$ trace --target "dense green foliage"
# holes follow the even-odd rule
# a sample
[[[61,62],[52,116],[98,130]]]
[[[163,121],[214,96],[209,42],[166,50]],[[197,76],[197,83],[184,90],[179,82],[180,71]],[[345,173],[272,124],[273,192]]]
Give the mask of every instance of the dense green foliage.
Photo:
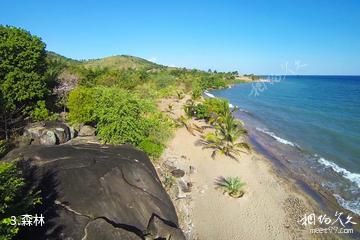
[[[254,80],[259,80],[261,77],[257,75],[253,74],[245,74],[244,77],[249,77],[251,80],[256,81]]]
[[[160,98],[176,96],[180,100],[186,93],[192,95],[195,100],[200,97],[205,89],[222,88],[228,84],[236,81],[234,73],[227,73],[209,72],[176,68],[168,68],[143,59],[129,56],[116,56],[100,59],[81,61],[74,60],[64,57],[52,52],[45,53],[45,44],[37,37],[21,29],[1,26],[0,31],[0,56],[2,60],[0,64],[0,107],[3,113],[0,117],[3,130],[8,136],[8,130],[16,120],[29,116],[36,121],[56,119],[59,115],[52,112],[65,112],[70,111],[68,117],[71,122],[92,124],[97,127],[97,134],[104,142],[113,143],[131,143],[155,155],[159,155],[167,138],[171,133],[172,123],[156,110],[154,102]],[[209,119],[209,112],[216,112],[216,100],[206,100],[204,104],[196,106],[198,118]]]
[[[8,149],[8,145],[7,141],[3,140],[0,140],[0,158],[1,158],[7,153]]]
[[[34,121],[53,120],[61,116],[75,124],[89,124],[96,127],[97,136],[105,143],[116,144],[130,143],[136,146],[155,158],[159,158],[164,150],[166,142],[172,134],[175,123],[156,108],[156,101],[161,98],[174,97],[181,101],[185,94],[190,94],[194,100],[200,98],[205,90],[225,87],[237,81],[235,73],[208,72],[202,71],[167,67],[139,58],[128,56],[119,56],[83,61],[73,60],[45,50],[45,45],[39,37],[32,35],[23,29],[0,25],[0,158],[8,151],[10,141],[1,140],[4,138],[8,139],[11,133],[22,129],[26,119]],[[11,239],[20,229],[16,226],[9,226],[10,216],[19,216],[26,213],[39,200],[35,195],[28,191],[24,178],[14,163],[0,163],[0,239]],[[226,150],[224,146],[236,148],[235,138],[238,134],[239,126],[230,123],[231,128],[226,128],[226,118],[220,118],[230,111],[226,100],[207,99],[202,103],[196,104],[192,102],[187,105],[188,115],[207,120],[215,119],[217,125],[216,144],[211,143],[226,154],[230,154],[233,150]],[[202,133],[203,129],[192,123],[182,116],[177,123],[185,126],[193,135],[195,131]]]
[[[45,45],[40,38],[32,35],[28,32],[19,28],[3,26],[0,25],[0,110],[1,114],[0,119],[0,131],[8,139],[11,130],[17,126],[21,125],[21,122],[29,113],[36,104],[38,100],[42,100],[48,92],[46,74],[47,65],[46,60]]]
[[[35,204],[40,203],[40,199],[34,194],[26,190],[26,186],[25,181],[21,173],[16,166],[15,163],[8,163],[0,162],[0,240],[9,240],[13,238],[18,232],[20,230],[18,226],[10,225],[12,216],[18,217],[26,213],[32,209]]]
[[[212,119],[211,118],[222,115],[230,111],[229,105],[228,101],[224,99],[214,98],[206,98],[204,102],[196,104],[195,105],[193,101],[188,101],[186,105],[185,106],[185,112],[191,117],[195,117],[199,119],[204,119],[208,121]]]
[[[160,143],[156,143],[153,141],[147,138],[146,138],[139,144],[139,148],[146,152],[147,153],[155,158],[159,158],[161,155],[165,147],[164,145]]]
[[[97,133],[101,140],[107,143],[116,144],[129,143],[140,147],[154,157],[158,157],[162,151],[164,142],[170,137],[172,130],[172,122],[156,110],[154,103],[150,100],[141,98],[137,95],[121,88],[97,86],[92,88],[86,87],[79,87],[72,91],[69,97],[68,103],[68,107],[70,111],[69,120],[74,123],[83,123],[95,125],[97,128]]]

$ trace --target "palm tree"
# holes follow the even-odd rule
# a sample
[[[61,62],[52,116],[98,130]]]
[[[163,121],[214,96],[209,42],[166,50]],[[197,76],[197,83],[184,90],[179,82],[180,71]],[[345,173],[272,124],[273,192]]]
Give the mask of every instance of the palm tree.
[[[225,117],[230,113],[231,114],[237,110],[237,108],[230,110],[229,106],[229,102],[227,101],[222,101],[222,106],[218,111],[217,113],[212,112],[210,115],[208,122],[212,125],[216,125],[222,122]]]
[[[203,133],[203,129],[199,126],[194,123],[191,123],[188,118],[184,117],[186,116],[181,115],[177,120],[177,123],[180,125],[185,127],[189,133],[195,136],[195,131],[202,133]]]
[[[237,120],[232,116],[232,112],[229,111],[222,116],[218,117],[216,123],[215,129],[215,133],[209,133],[202,137],[202,142],[204,146],[203,148],[210,148],[214,149],[212,156],[214,159],[218,152],[226,155],[236,159],[235,155],[239,155],[242,152],[248,152],[251,150],[249,145],[245,142],[238,142],[237,140],[242,136],[248,132],[243,128],[243,123]]]

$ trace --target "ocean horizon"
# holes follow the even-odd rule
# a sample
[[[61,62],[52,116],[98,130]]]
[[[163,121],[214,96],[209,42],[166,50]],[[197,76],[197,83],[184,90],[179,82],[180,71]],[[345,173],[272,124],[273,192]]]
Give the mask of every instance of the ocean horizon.
[[[210,91],[214,96],[227,99],[233,105],[240,109],[234,114],[244,121],[251,137],[255,139],[260,146],[270,152],[274,156],[285,161],[288,167],[299,175],[304,175],[307,179],[320,185],[332,193],[341,206],[355,213],[360,214],[360,109],[360,76],[340,75],[274,75],[270,76],[262,76],[262,81],[235,85],[230,88]]]

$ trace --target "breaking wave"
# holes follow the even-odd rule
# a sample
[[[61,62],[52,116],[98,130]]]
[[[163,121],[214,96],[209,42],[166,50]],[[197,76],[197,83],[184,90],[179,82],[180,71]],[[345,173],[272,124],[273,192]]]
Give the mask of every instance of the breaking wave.
[[[276,134],[272,132],[261,128],[256,128],[256,130],[266,134],[272,137],[273,138],[277,141],[283,144],[289,145],[295,147],[297,147],[297,145],[293,143],[292,142],[279,137],[275,135]]]
[[[360,186],[360,174],[356,173],[353,173],[344,168],[341,167],[336,164],[321,157],[318,160],[319,163],[327,167],[333,168],[331,169],[344,177],[352,182],[356,183],[359,188]]]

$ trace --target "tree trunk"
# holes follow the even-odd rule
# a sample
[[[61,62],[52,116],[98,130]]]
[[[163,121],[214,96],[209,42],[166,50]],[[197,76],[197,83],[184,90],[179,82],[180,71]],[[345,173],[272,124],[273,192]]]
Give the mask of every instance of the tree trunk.
[[[4,115],[4,125],[5,137],[6,141],[7,141],[9,137],[8,130],[7,121],[7,117],[5,113]]]

